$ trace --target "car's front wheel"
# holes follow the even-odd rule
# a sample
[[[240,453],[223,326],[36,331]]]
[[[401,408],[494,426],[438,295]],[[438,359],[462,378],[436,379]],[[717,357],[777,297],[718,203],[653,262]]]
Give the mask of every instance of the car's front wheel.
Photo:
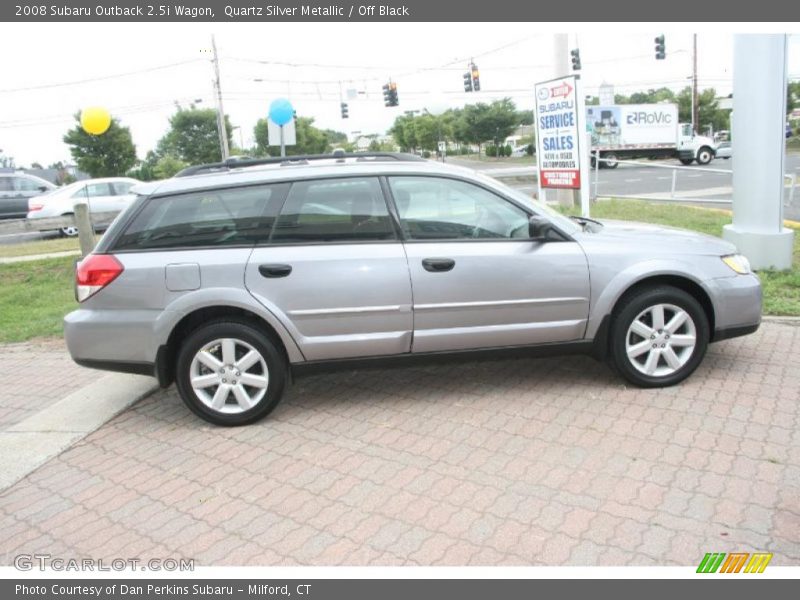
[[[188,337],[179,350],[176,365],[176,384],[181,398],[194,413],[213,424],[225,426],[244,425],[261,419],[274,409],[280,401],[285,386],[287,367],[282,353],[268,336],[248,322],[238,321],[218,321],[209,324],[197,330]]]
[[[688,377],[699,365],[706,351],[710,334],[708,319],[700,303],[686,291],[669,286],[656,286],[646,288],[623,299],[612,319],[611,330],[611,361],[622,376],[635,385],[642,387],[662,387],[676,384]]]

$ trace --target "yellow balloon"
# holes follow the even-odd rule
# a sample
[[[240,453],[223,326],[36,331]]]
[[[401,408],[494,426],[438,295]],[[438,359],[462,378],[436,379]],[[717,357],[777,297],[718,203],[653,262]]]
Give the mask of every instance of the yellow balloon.
[[[105,108],[99,107],[87,107],[81,113],[80,120],[82,128],[88,133],[92,135],[100,135],[104,133],[109,129],[111,122],[111,115]]]

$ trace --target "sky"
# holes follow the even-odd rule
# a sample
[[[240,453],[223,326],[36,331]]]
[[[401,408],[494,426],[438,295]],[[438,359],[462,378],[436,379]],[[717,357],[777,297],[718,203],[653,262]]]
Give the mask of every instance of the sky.
[[[733,26],[680,24],[382,23],[156,23],[0,23],[0,155],[14,157],[17,166],[72,160],[61,136],[74,124],[73,115],[85,106],[103,106],[130,129],[140,158],[156,146],[177,106],[214,107],[210,36],[215,35],[219,54],[224,108],[234,126],[234,143],[252,145],[254,123],[267,114],[271,100],[287,97],[301,116],[314,116],[316,125],[353,134],[384,133],[401,112],[512,97],[520,110],[533,108],[533,84],[554,76],[553,33],[569,33],[569,48],[580,47],[584,93],[595,95],[603,82],[613,84],[618,94],[665,86],[677,89],[690,83],[692,31],[698,31],[698,75],[700,88],[714,87],[721,96],[732,92]],[[789,33],[789,78],[800,79],[800,24],[778,24],[757,27],[764,30]],[[482,92],[464,94],[462,76],[472,58],[480,69]],[[384,108],[381,88],[390,78],[398,83],[399,108]],[[667,60],[654,60],[654,37],[663,33],[666,38]],[[349,91],[357,98],[349,101],[350,119],[340,119],[340,93],[347,96]]]

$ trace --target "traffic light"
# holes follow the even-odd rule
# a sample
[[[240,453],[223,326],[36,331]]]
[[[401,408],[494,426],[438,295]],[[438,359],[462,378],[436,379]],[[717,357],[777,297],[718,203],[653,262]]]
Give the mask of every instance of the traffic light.
[[[384,103],[386,107],[394,107],[399,105],[398,95],[397,88],[397,84],[391,81],[384,85],[383,88]]]
[[[571,53],[572,70],[577,71],[581,70],[581,65],[580,52],[578,48],[571,50],[570,55]]]
[[[473,92],[472,79],[472,72],[467,72],[463,74],[464,86],[464,92]]]
[[[346,102],[342,102],[340,103],[341,113],[341,119],[345,119],[349,118],[349,108],[347,103]]]
[[[479,72],[478,68],[475,63],[471,63],[470,68],[472,80],[472,89],[475,91],[480,91],[480,83]]]
[[[665,52],[665,37],[662,33],[662,35],[656,37],[654,41],[655,41],[655,58],[658,60],[664,60],[666,55]]]

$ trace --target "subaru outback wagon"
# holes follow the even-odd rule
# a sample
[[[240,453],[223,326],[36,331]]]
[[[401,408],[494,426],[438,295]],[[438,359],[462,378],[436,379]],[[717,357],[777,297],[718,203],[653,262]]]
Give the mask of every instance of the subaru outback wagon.
[[[65,336],[72,358],[83,366],[156,376],[163,387],[175,382],[182,400],[199,416],[218,425],[240,425],[262,418],[277,405],[292,374],[320,366],[366,364],[439,355],[504,350],[545,352],[581,351],[606,360],[628,381],[643,388],[676,384],[691,374],[702,360],[708,343],[756,331],[761,319],[761,284],[734,246],[718,238],[657,226],[566,217],[497,181],[469,170],[399,154],[329,155],[287,159],[241,160],[189,168],[172,179],[136,186],[137,199],[117,218],[96,247],[76,268],[76,295],[81,307],[65,317]]]

